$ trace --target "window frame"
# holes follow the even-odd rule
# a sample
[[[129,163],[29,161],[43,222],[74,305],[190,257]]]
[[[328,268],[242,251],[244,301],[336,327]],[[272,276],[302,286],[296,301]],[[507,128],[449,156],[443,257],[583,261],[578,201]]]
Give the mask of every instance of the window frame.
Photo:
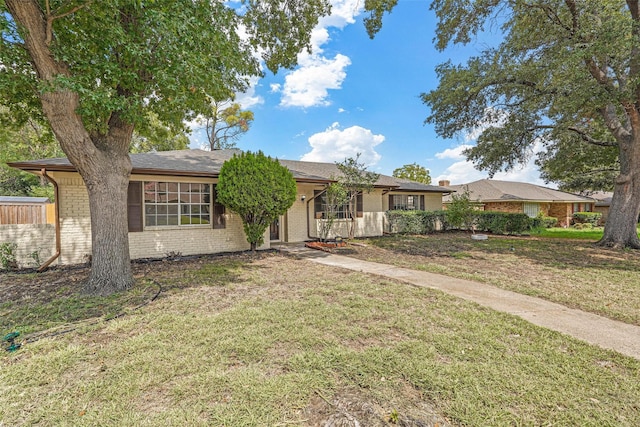
[[[326,205],[326,190],[314,190],[314,211],[315,219],[326,219],[324,206]],[[362,218],[364,213],[363,208],[363,192],[358,192],[355,201],[355,218]],[[338,209],[338,214],[335,220],[347,220],[352,219],[347,215],[348,211],[348,201]]]
[[[154,229],[211,226],[211,183],[174,181],[144,180],[143,185],[143,201],[144,223],[145,228]]]
[[[425,211],[425,198],[423,194],[417,194],[389,194],[389,203],[388,210],[418,211]],[[400,198],[400,203],[396,202],[396,198]],[[408,201],[411,197],[411,203]]]

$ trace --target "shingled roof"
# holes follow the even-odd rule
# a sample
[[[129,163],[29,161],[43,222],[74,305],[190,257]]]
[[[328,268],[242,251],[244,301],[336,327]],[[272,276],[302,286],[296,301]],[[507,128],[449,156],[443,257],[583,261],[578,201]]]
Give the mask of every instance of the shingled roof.
[[[141,174],[188,177],[217,177],[224,162],[241,152],[235,149],[208,151],[194,149],[146,153],[131,154],[132,174]],[[326,163],[285,160],[278,160],[281,164],[289,169],[297,182],[326,183],[335,181],[340,175],[340,171],[334,163]],[[444,187],[422,184],[381,174],[375,186],[401,191],[449,193],[450,189]],[[76,171],[75,167],[71,164],[67,158],[57,158],[8,163],[8,165],[22,170],[36,172],[44,168],[48,171]]]
[[[511,201],[534,202],[562,202],[567,203],[590,202],[594,202],[593,199],[557,190],[528,183],[509,181],[503,181],[488,179],[482,179],[468,184],[448,186],[448,187],[461,193],[468,189],[471,201],[484,202],[506,202]],[[445,196],[442,201],[446,203],[451,201],[451,196]]]

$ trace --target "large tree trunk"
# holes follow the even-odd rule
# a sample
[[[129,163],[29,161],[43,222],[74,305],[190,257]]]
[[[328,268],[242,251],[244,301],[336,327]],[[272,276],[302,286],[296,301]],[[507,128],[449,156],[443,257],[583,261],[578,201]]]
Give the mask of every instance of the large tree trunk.
[[[107,134],[89,133],[77,112],[81,103],[78,94],[67,89],[58,87],[55,82],[58,77],[71,75],[67,65],[55,59],[49,47],[52,37],[51,30],[37,0],[5,0],[6,6],[23,31],[24,45],[31,59],[39,81],[50,84],[53,89],[39,92],[43,110],[61,147],[84,180],[89,196],[93,250],[91,275],[84,288],[85,292],[97,295],[106,295],[131,287],[133,280],[129,255],[127,213],[127,188],[131,167],[128,151],[134,126],[124,122],[115,111],[108,120]]]
[[[99,156],[105,159],[100,162],[100,167],[85,174],[90,176],[83,176],[88,191],[91,222],[92,246],[92,261],[90,277],[84,286],[84,292],[93,295],[108,295],[112,293],[129,289],[133,283],[129,250],[127,204],[127,190],[131,165],[128,156],[100,152]]]
[[[597,243],[602,246],[620,248],[628,247],[640,250],[640,240],[637,233],[638,218],[640,214],[640,132],[635,132],[633,136],[621,144],[619,154],[621,172],[616,180],[613,197],[606,223],[603,238]]]

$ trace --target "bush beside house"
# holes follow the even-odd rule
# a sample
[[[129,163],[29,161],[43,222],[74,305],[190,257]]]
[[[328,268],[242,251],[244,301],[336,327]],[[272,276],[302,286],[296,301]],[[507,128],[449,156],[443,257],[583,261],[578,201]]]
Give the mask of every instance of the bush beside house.
[[[389,232],[393,234],[430,234],[438,231],[455,230],[469,230],[469,224],[472,224],[474,230],[496,234],[520,234],[528,232],[536,228],[553,226],[557,220],[553,218],[554,222],[544,218],[531,218],[522,213],[489,212],[485,211],[471,211],[469,222],[460,223],[458,214],[447,211],[388,211],[386,214],[389,226]]]

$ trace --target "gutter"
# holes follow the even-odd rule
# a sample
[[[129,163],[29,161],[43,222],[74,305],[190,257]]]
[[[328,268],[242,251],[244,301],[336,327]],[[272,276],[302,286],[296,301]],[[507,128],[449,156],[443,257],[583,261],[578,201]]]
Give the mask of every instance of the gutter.
[[[61,252],[61,237],[59,220],[60,216],[59,207],[59,189],[58,184],[52,177],[48,175],[46,169],[42,167],[40,174],[50,182],[54,185],[55,209],[55,241],[56,239],[55,246],[56,251],[53,256],[48,259],[45,263],[38,268],[37,272],[42,272],[55,260],[60,256]]]

